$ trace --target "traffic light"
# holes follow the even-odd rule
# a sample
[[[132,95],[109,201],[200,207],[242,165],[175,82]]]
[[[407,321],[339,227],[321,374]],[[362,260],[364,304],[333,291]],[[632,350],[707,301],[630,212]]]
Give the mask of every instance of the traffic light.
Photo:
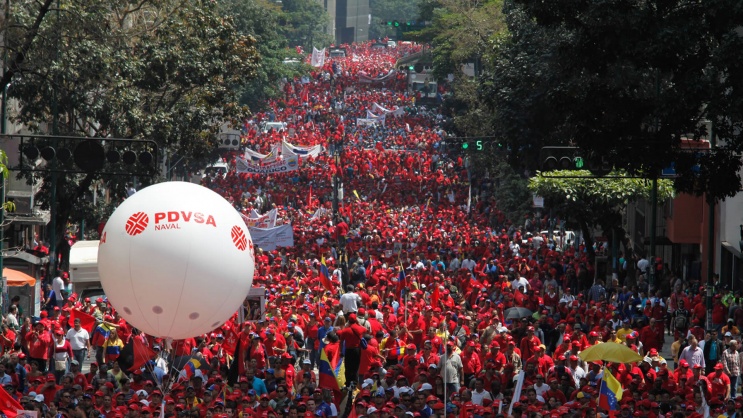
[[[543,147],[540,152],[540,165],[541,171],[572,170],[583,169],[585,162],[582,155],[577,147],[561,147]]]
[[[593,174],[600,177],[607,175],[612,171],[613,167],[607,156],[598,155],[597,153],[589,153],[588,159],[588,163],[586,168]]]
[[[557,146],[553,147],[543,147],[540,152],[540,169],[544,172],[548,171],[571,170],[587,170],[596,176],[603,176],[607,175],[612,171],[613,167],[607,156],[603,156],[596,153],[587,153],[576,147]]]

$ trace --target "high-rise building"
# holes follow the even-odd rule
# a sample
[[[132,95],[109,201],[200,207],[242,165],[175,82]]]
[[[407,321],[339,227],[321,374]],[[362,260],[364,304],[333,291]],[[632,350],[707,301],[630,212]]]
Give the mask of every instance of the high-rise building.
[[[321,0],[325,9],[330,17],[330,22],[327,29],[327,33],[333,36],[336,44],[359,42],[363,42],[369,40],[369,30],[371,19],[369,0]]]

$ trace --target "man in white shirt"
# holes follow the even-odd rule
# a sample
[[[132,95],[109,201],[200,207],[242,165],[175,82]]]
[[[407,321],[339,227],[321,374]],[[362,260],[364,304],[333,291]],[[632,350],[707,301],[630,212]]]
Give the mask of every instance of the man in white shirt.
[[[52,284],[52,288],[55,294],[56,306],[61,308],[64,304],[64,294],[63,296],[64,283],[63,278],[58,275],[53,279]]]
[[[462,268],[466,268],[471,271],[476,267],[476,262],[469,256],[468,256],[462,261],[461,266]]]
[[[518,277],[511,282],[511,285],[512,289],[516,290],[523,286],[524,290],[524,291],[528,290],[530,286],[529,283],[526,278],[522,277]]]
[[[362,300],[360,296],[354,292],[354,288],[353,285],[347,285],[347,292],[340,297],[339,302],[342,307],[344,314],[346,314],[358,311],[358,307]]]
[[[482,406],[485,399],[493,400],[492,396],[490,392],[484,389],[484,382],[482,378],[475,378],[475,386],[474,390],[472,390],[471,394],[472,400],[471,398],[472,403]]]
[[[81,322],[79,318],[75,318],[73,328],[69,329],[67,333],[66,338],[70,343],[74,359],[78,361],[79,364],[83,364],[84,360],[89,357],[90,347],[90,336],[87,330],[81,327]]]
[[[536,377],[536,382],[538,382],[534,384],[534,388],[538,396],[541,396],[549,390],[550,390],[550,386],[545,383],[545,378],[543,375],[539,374]]]

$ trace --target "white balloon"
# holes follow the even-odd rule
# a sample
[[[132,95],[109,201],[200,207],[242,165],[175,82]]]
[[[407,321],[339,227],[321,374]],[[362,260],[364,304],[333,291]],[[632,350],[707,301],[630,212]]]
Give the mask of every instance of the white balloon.
[[[98,267],[101,283],[111,304],[133,326],[150,335],[178,339],[193,337],[210,331],[221,325],[234,314],[250,291],[254,270],[253,244],[247,228],[239,213],[221,196],[205,187],[185,182],[164,182],[140,190],[125,200],[110,217],[102,233],[98,256]]]

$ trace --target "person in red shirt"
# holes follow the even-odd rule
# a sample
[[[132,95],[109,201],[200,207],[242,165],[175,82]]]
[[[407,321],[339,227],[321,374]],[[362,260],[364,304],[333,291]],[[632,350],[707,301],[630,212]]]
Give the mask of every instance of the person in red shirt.
[[[412,316],[410,320],[407,325],[407,330],[408,334],[412,337],[414,343],[418,348],[422,345],[425,335],[427,329],[426,325],[426,321],[421,317],[419,311],[413,311]]]
[[[470,380],[483,368],[478,354],[475,350],[477,344],[473,341],[469,341],[460,356],[463,366],[464,382],[465,386],[469,386]]]
[[[361,355],[360,351],[361,339],[366,331],[364,327],[358,324],[355,312],[348,315],[348,321],[346,327],[336,332],[341,342],[345,344],[345,376],[348,383],[357,381],[359,367],[360,363]]]
[[[33,331],[26,335],[28,346],[30,361],[37,364],[39,371],[45,373],[47,369],[47,366],[51,349],[53,343],[51,335],[45,329],[43,323],[39,322],[36,322],[33,327]]]
[[[550,388],[542,395],[545,400],[547,400],[552,397],[554,397],[558,400],[561,405],[566,403],[567,401],[565,394],[559,389],[559,379],[553,376],[548,378],[548,383]]]
[[[270,361],[275,361],[271,359],[276,359],[278,360],[280,356],[286,352],[286,341],[283,335],[279,333],[277,334],[275,330],[271,327],[265,330],[266,339],[264,344],[266,355]],[[275,366],[277,364],[271,364],[271,366]]]
[[[547,356],[545,353],[546,347],[542,344],[533,348],[536,352],[532,358],[526,361],[534,361],[537,366],[537,372],[542,375],[547,376],[550,370],[554,367],[554,363],[551,357]],[[566,360],[563,355],[562,360]]]
[[[268,362],[266,355],[266,350],[261,341],[261,336],[257,334],[251,334],[250,343],[250,349],[246,351],[248,351],[248,356],[247,361],[251,361],[255,359],[257,368],[262,370],[265,369]]]
[[[54,374],[48,374],[44,383],[36,387],[34,391],[38,394],[44,395],[44,402],[47,406],[51,405],[51,402],[55,399],[56,393],[61,387],[56,384],[56,380]]]
[[[731,383],[729,377],[723,371],[724,367],[721,361],[714,366],[714,371],[706,377],[711,386],[711,399],[717,399],[721,398],[726,400],[730,398],[731,394]]]
[[[522,340],[520,344],[521,358],[524,359],[528,359],[535,355],[537,350],[535,348],[542,344],[538,337],[534,335],[534,326],[528,326],[526,336]]]

